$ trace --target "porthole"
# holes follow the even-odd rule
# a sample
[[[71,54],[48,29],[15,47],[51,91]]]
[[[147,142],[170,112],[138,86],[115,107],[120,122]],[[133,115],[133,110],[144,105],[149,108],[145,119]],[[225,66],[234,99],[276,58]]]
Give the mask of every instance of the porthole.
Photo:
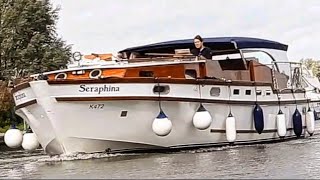
[[[58,73],[55,77],[56,80],[62,79],[66,79],[67,78],[67,74],[65,73]]]
[[[95,69],[91,71],[90,72],[89,77],[92,79],[98,79],[102,74],[102,73],[101,69]]]
[[[216,97],[220,95],[220,88],[218,87],[212,87],[210,91],[210,95],[212,96],[216,96]]]
[[[153,92],[156,94],[160,94],[158,93],[163,94],[168,94],[170,91],[170,87],[167,85],[161,85],[163,86],[159,85],[161,86],[156,85],[155,87],[154,85]]]

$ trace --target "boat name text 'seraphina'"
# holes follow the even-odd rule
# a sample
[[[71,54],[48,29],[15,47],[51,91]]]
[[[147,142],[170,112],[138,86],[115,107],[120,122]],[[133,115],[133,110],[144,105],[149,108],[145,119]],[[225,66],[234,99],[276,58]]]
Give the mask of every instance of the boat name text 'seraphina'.
[[[89,87],[83,84],[81,85],[80,86],[79,92],[98,92],[99,95],[102,92],[116,92],[120,91],[120,87],[114,87],[110,85],[109,86],[105,85],[101,87],[99,87],[89,86]]]

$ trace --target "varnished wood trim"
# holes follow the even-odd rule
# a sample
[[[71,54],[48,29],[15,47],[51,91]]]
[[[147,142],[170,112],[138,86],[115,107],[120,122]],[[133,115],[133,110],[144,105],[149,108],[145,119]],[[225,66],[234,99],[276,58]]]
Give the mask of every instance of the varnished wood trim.
[[[152,101],[159,101],[157,100],[166,101],[171,101],[190,102],[194,102],[211,103],[215,103],[228,104],[226,103],[233,104],[238,104],[253,105],[257,102],[253,101],[238,101],[218,100],[202,99],[190,98],[186,98],[166,97],[158,97],[138,96],[123,96],[121,97],[56,97],[57,102],[58,101],[120,101],[131,100]],[[290,104],[295,104],[297,101],[297,104],[303,103],[307,103],[307,100],[299,100],[295,101],[294,100],[290,101],[280,101],[281,105]],[[258,101],[259,106],[260,105],[268,105],[272,104],[277,105],[279,101]]]
[[[28,101],[24,103],[20,104],[16,106],[16,110],[17,110],[24,107],[34,104],[38,103],[37,102],[37,100],[35,99]]]
[[[161,78],[157,79],[153,78],[105,78],[107,79],[103,79],[95,80],[96,79],[88,80],[49,80],[48,83],[51,84],[91,84],[96,83],[94,84],[105,83],[159,83],[157,82],[162,83],[183,84],[194,84],[213,85],[224,85],[245,86],[271,86],[271,83],[260,82],[244,81],[237,81],[225,82],[220,80],[210,79],[182,79],[174,78],[176,79],[170,78]]]
[[[206,69],[207,71],[206,64],[204,62],[200,62],[202,63],[199,63],[200,77],[203,78],[206,76],[207,76],[207,72]]]
[[[173,78],[157,78],[159,79],[151,78],[119,78],[111,77],[109,78],[104,79],[76,80],[48,80],[49,85],[50,84],[94,84],[109,83],[161,83],[182,84],[192,84],[213,85],[221,85],[242,86],[268,86],[272,88],[272,84],[270,83],[265,82],[243,81],[236,80],[236,81],[227,82],[215,79],[195,79]],[[274,90],[273,91],[274,94],[289,94],[293,92],[289,90],[285,90],[281,92],[278,92]],[[301,92],[294,92],[295,93],[306,93],[303,91],[299,91]]]
[[[20,84],[19,84],[15,87],[13,88],[11,92],[12,92],[12,94],[20,90],[30,87],[30,86],[29,82],[25,82]]]
[[[135,78],[141,76],[139,75],[141,71],[151,71],[153,75],[152,74],[153,78],[156,77],[162,77],[166,78],[169,76],[176,79],[178,78],[183,79],[185,78],[185,71],[184,64],[173,64],[175,65],[158,66],[154,66],[136,67],[126,68],[125,78]]]
[[[255,61],[250,61],[249,64],[250,80],[253,81],[255,80],[254,75],[255,74],[254,71],[254,67],[253,62]]]
[[[237,133],[257,133],[256,130],[236,130]],[[222,129],[210,129],[210,132],[213,133],[225,133],[226,130]],[[268,130],[263,130],[262,134],[263,133],[273,133],[277,132],[277,129],[266,129]],[[292,128],[287,128],[287,131],[291,131],[294,129]],[[305,127],[307,126],[303,126],[303,129],[307,128]]]

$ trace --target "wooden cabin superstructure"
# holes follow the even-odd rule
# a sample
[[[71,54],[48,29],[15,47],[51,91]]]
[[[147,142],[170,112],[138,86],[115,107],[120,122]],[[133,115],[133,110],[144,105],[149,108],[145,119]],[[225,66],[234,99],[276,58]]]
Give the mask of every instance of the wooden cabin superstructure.
[[[287,88],[287,84],[289,79],[289,75],[279,71],[278,63],[275,60],[271,66],[260,63],[259,59],[250,57],[246,59],[243,55],[246,49],[238,49],[237,40],[242,41],[239,44],[249,48],[258,45],[264,48],[274,48],[280,50],[286,50],[287,46],[282,44],[270,41],[250,38],[208,38],[206,45],[214,51],[214,56],[225,55],[233,55],[237,54],[239,58],[229,58],[217,60],[199,58],[192,56],[189,51],[193,46],[191,40],[183,40],[157,44],[127,49],[119,52],[121,54],[121,58],[125,57],[125,59],[115,59],[117,63],[92,67],[75,67],[71,69],[50,72],[44,73],[49,83],[58,83],[57,81],[64,83],[82,80],[95,82],[126,81],[132,80],[136,81],[141,80],[141,82],[153,79],[161,79],[170,82],[178,82],[182,83],[187,82],[196,82],[203,80],[204,83],[220,83],[227,81],[234,84],[252,84],[256,83],[270,85],[276,90],[282,90]],[[108,54],[101,54],[102,60],[111,61],[111,56]],[[99,58],[99,54],[92,54],[91,59],[95,56]],[[264,46],[260,45],[262,42],[266,44]],[[131,59],[126,59],[126,57],[131,57]]]

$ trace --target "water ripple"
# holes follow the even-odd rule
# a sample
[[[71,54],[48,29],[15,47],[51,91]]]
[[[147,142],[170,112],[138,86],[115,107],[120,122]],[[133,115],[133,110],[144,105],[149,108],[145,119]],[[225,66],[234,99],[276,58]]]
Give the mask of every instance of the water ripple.
[[[22,150],[0,151],[0,178],[64,178],[130,178],[147,179],[170,178],[185,178],[189,179],[204,178],[234,179],[243,178],[266,179],[266,178],[320,179],[320,159],[320,136],[314,136],[280,143],[268,144],[242,145],[194,149],[196,150],[186,150],[172,153],[118,154],[99,153],[87,154],[73,154],[51,157],[43,153],[41,149],[31,153],[26,152]]]

